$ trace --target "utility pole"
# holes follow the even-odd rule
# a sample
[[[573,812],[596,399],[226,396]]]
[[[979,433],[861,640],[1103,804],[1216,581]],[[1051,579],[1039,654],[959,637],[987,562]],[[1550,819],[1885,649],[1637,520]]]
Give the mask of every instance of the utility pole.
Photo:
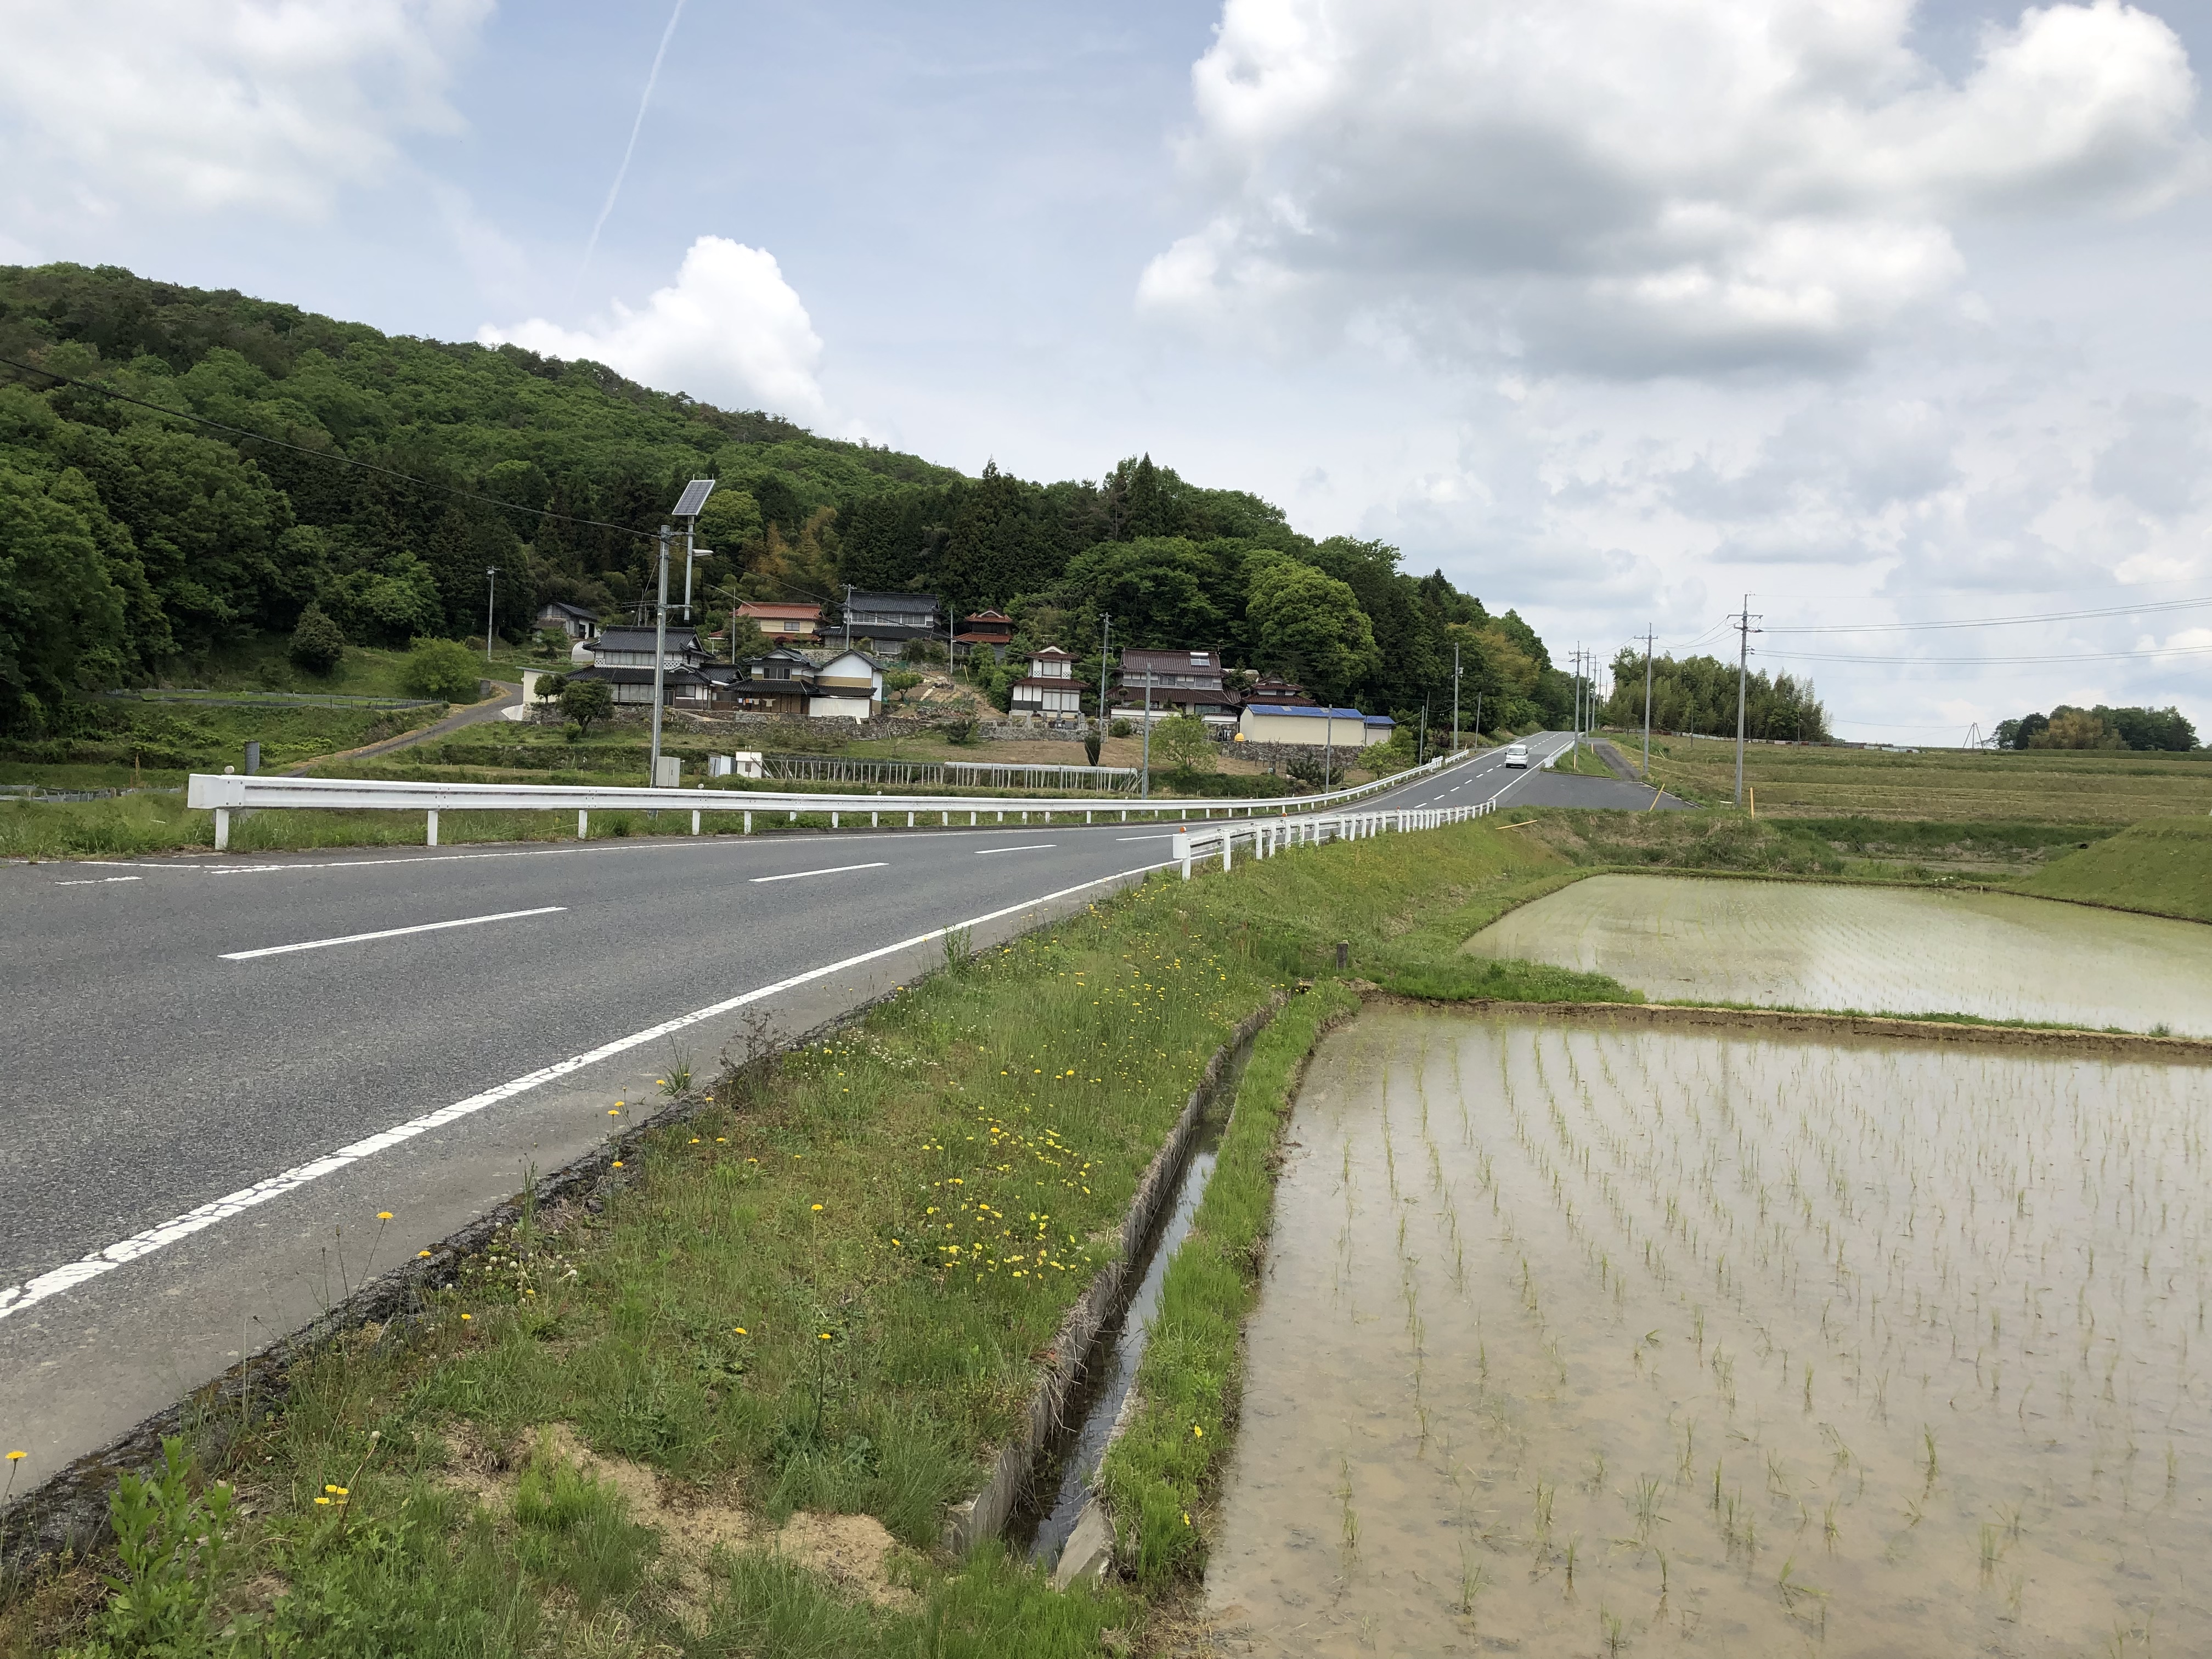
[[[1110,630],[1110,614],[1102,614],[1102,656],[1097,709],[1098,729],[1102,743],[1108,732],[1109,702],[1108,690]]]
[[[843,608],[843,623],[844,646],[848,651],[851,647],[851,597],[854,591],[853,584],[845,584],[845,603]]]
[[[1482,690],[1479,688],[1476,695],[1474,721],[1474,729],[1480,743],[1482,726],[1481,716]]]
[[[1582,653],[1578,642],[1571,654],[1571,752],[1573,766],[1578,770],[1581,740],[1581,677]]]
[[[1740,807],[1744,804],[1744,766],[1747,701],[1747,642],[1753,619],[1747,608],[1749,597],[1747,592],[1744,596],[1744,610],[1735,618],[1740,633],[1739,693],[1735,780],[1734,805]]]
[[[486,567],[488,581],[487,623],[485,640],[485,658],[488,664],[491,661],[495,610],[495,578],[500,567]]]
[[[658,787],[662,735],[665,640],[668,605],[668,586],[671,526],[665,522],[659,532],[658,592],[656,616],[656,636],[652,694],[649,787]]]
[[[1452,751],[1455,757],[1460,750],[1459,694],[1462,671],[1461,663],[1461,647],[1455,641],[1454,646],[1452,740]],[[1480,723],[1478,716],[1478,737],[1480,734]]]
[[[1333,731],[1336,711],[1333,702],[1324,708],[1325,753],[1324,792],[1329,790],[1333,783]]]
[[[1647,626],[1646,689],[1644,730],[1643,778],[1648,784],[1650,763],[1653,672],[1652,665],[1653,633]]]
[[[1152,671],[1148,664],[1145,670],[1145,697],[1140,777],[1140,799],[1149,799],[1149,746],[1152,726]]]
[[[1417,741],[1417,766],[1425,763],[1425,732],[1429,707],[1428,701],[1425,696]]]

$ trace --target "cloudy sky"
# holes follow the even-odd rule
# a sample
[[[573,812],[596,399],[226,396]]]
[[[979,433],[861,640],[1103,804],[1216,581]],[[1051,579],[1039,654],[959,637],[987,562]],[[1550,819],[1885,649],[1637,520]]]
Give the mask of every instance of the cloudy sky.
[[[2173,0],[2021,8],[1956,0],[1122,0],[1120,4],[572,3],[415,0],[0,0],[0,261],[78,260],[284,299],[392,331],[598,356],[648,381],[980,470],[986,459],[1036,478],[1091,476],[1141,450],[1201,483],[1257,489],[1310,532],[1383,537],[1569,646],[1609,650],[1651,626],[1665,647],[1730,650],[1726,617],[1749,592],[1762,661],[1814,675],[1847,735],[1933,743],[2053,702],[2173,702],[2212,731],[2212,152],[2198,71],[2212,53],[2212,10]],[[2085,611],[2112,614],[1996,627],[1896,628]]]

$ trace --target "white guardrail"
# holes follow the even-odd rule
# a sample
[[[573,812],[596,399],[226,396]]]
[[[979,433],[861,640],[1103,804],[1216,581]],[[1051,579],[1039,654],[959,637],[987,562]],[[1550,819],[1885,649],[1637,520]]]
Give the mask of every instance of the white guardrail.
[[[295,809],[404,811],[426,814],[428,846],[438,846],[439,814],[453,811],[575,811],[579,839],[587,836],[590,813],[595,811],[689,811],[695,836],[706,812],[742,814],[742,833],[753,833],[753,817],[825,814],[836,830],[842,817],[866,816],[871,829],[904,814],[906,827],[951,827],[964,812],[969,826],[1016,817],[1021,822],[1093,822],[1097,813],[1123,823],[1138,818],[1274,819],[1294,812],[1303,818],[1334,803],[1348,803],[1436,773],[1482,752],[1469,750],[1350,788],[1322,795],[1247,799],[1133,799],[1129,797],[992,798],[888,793],[852,794],[685,787],[657,788],[520,784],[475,784],[237,775],[190,775],[186,805],[215,812],[215,849],[228,849],[232,811]],[[1419,815],[1410,810],[1379,816],[1395,818]]]
[[[1494,799],[1450,808],[1405,808],[1363,812],[1291,815],[1226,823],[1197,830],[1186,829],[1173,836],[1171,857],[1180,863],[1182,879],[1191,879],[1194,860],[1218,856],[1224,872],[1232,868],[1235,845],[1241,842],[1249,845],[1253,857],[1263,859],[1296,845],[1317,845],[1329,840],[1359,840],[1383,833],[1430,829],[1488,815],[1497,808]]]

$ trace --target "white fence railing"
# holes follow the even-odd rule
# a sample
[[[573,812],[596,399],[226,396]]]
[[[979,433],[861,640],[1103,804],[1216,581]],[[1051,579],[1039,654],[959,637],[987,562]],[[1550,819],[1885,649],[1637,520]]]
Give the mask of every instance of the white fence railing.
[[[1218,857],[1223,871],[1231,869],[1237,845],[1248,846],[1250,856],[1262,860],[1293,847],[1320,844],[1331,840],[1361,840],[1385,833],[1424,830],[1467,821],[1496,811],[1495,799],[1466,805],[1290,815],[1232,821],[1177,833],[1173,839],[1170,857],[1180,864],[1182,879],[1191,879],[1194,862]]]
[[[215,812],[215,847],[228,849],[232,811],[248,810],[375,810],[423,812],[427,819],[426,844],[436,846],[441,811],[575,811],[579,839],[586,836],[592,811],[690,811],[691,833],[699,834],[704,813],[741,814],[743,833],[753,833],[753,817],[827,816],[833,830],[866,816],[869,828],[936,828],[1010,822],[1061,823],[1152,819],[1254,820],[1345,805],[1430,775],[1474,756],[1469,750],[1350,788],[1316,796],[1241,799],[1132,799],[1129,796],[1036,798],[800,793],[698,787],[657,788],[509,783],[478,784],[194,773],[188,780],[187,806]]]

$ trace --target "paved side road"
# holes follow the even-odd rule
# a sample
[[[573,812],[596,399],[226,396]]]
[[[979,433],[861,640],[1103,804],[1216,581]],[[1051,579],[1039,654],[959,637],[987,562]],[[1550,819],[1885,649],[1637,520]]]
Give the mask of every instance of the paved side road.
[[[1074,908],[1167,860],[1172,822],[965,831],[659,838],[567,844],[35,865],[0,869],[0,906],[16,947],[0,959],[9,1038],[0,1054],[0,1165],[9,1172],[0,1220],[0,1441],[28,1450],[18,1490],[124,1431],[248,1353],[299,1327],[366,1277],[447,1236],[653,1106],[672,1061],[709,1071],[732,1044],[806,1030],[907,982],[942,958],[934,929],[969,924],[984,942]],[[1525,800],[1545,775],[1505,770],[1494,752],[1386,796],[1386,805]]]

